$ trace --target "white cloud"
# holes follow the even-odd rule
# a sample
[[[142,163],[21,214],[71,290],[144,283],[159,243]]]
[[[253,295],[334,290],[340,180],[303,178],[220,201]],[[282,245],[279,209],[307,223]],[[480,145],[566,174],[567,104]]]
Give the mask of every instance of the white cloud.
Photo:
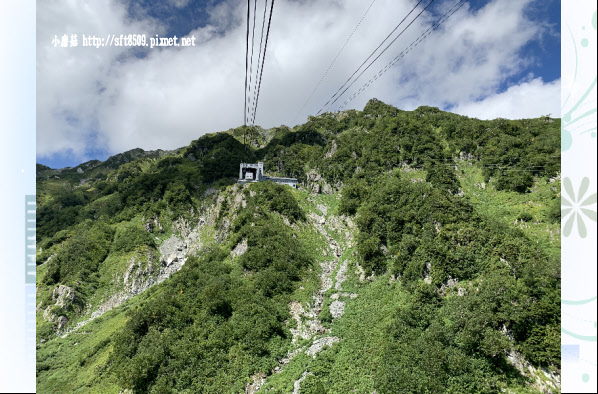
[[[126,53],[125,48],[109,47],[83,47],[83,36],[106,37],[110,34],[121,34],[161,31],[160,27],[149,21],[136,21],[128,20],[125,7],[121,3],[92,1],[55,1],[53,2],[38,2],[37,7],[37,79],[36,83],[37,117],[37,155],[46,156],[58,152],[71,152],[75,157],[82,158],[91,136],[95,136],[96,143],[102,144],[110,140],[113,131],[98,129],[98,113],[104,104],[105,98],[100,92],[111,82],[111,76],[119,65],[114,61]],[[56,36],[60,41],[65,34],[70,39],[76,33],[78,47],[56,47],[51,43]]]
[[[187,6],[190,0],[169,0],[169,3],[175,7],[180,8]]]
[[[38,155],[69,151],[81,157],[91,138],[113,153],[137,147],[148,149],[181,147],[203,134],[239,126],[243,124],[246,2],[230,0],[209,7],[209,24],[190,33],[197,38],[195,47],[150,49],[145,58],[131,58],[123,48],[55,48],[49,44],[55,34],[71,33],[100,35],[130,33],[162,34],[164,28],[151,20],[129,20],[121,2],[76,2],[64,0],[38,4],[38,58],[37,62],[38,104]],[[523,82],[500,95],[495,95],[506,79],[521,72],[526,66],[526,59],[520,52],[525,43],[539,37],[543,29],[525,18],[527,1],[494,0],[475,14],[466,6],[347,106],[361,110],[369,98],[375,97],[404,109],[411,109],[420,105],[450,106],[474,113],[483,113],[486,102],[506,111],[496,116],[519,117],[519,106],[510,106],[505,103],[519,94],[553,94],[555,83],[546,85],[537,80]],[[304,1],[278,0],[275,5],[259,101],[256,123],[265,127],[290,124],[370,3],[357,0],[308,0]],[[315,114],[332,94],[413,6],[415,1],[378,0],[374,5],[314,96],[295,121],[303,123],[308,114]],[[337,104],[341,103],[426,29],[434,18],[424,13]],[[255,42],[259,45],[263,5],[259,2]],[[556,112],[549,105],[540,113]],[[257,66],[257,49],[253,67]]]
[[[489,96],[480,101],[474,102],[465,102],[452,109],[453,112],[481,119],[494,119],[500,117],[505,117],[504,114],[509,114],[509,118],[513,119],[532,118],[548,115],[555,117],[560,117],[560,107],[561,93],[560,80],[544,83],[541,78],[536,78],[531,81],[512,86],[504,92]]]
[[[530,1],[504,0],[491,2],[476,13],[459,11],[400,62],[393,76],[398,90],[390,97],[392,102],[405,103],[405,107],[416,107],[423,104],[441,107],[450,106],[465,101],[476,100],[495,93],[506,79],[524,70],[526,60],[520,52],[525,44],[539,35],[543,29],[525,18],[525,8]],[[507,112],[502,117],[510,117]]]

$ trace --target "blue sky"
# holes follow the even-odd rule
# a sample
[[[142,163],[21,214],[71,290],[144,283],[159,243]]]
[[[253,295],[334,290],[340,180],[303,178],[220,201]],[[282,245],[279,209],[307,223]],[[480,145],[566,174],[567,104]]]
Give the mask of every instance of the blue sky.
[[[91,159],[104,160],[111,155],[138,147],[148,150],[178,148],[206,133],[224,130],[243,125],[246,0],[203,1],[183,0],[156,1],[142,0],[94,2],[86,4],[64,0],[37,4],[37,161],[53,168],[72,166]],[[430,105],[479,118],[518,118],[545,115],[560,116],[560,2],[523,0],[471,0],[438,29],[374,83],[348,103],[346,108],[362,109],[368,99],[375,97],[403,109],[413,109],[420,105]],[[359,0],[279,0],[275,3],[256,124],[265,127],[303,123],[309,115],[314,115],[344,81],[410,9],[417,1],[376,0],[310,100],[303,105],[371,2]],[[134,50],[125,48],[53,48],[51,38],[64,34],[94,34],[101,36],[131,33],[171,37],[196,36],[196,47]],[[347,98],[430,26],[456,0],[437,0],[389,49],[347,93]],[[256,43],[259,37],[264,0],[258,0]]]
[[[173,2],[166,1],[158,2],[154,0],[131,0],[127,6],[128,14],[135,19],[144,19],[148,17],[154,18],[160,21],[166,26],[166,35],[171,36],[176,35],[180,37],[188,34],[199,27],[205,27],[209,22],[210,15],[208,10],[218,4],[218,1],[195,1],[191,0],[187,1]]]
[[[561,24],[561,6],[560,1],[551,0],[540,3],[533,4],[530,8],[529,17],[533,20],[547,25],[547,30],[539,40],[532,40],[522,47],[521,51],[527,56],[537,59],[527,70],[522,70],[519,74],[507,79],[502,86],[502,91],[506,90],[507,87],[516,84],[530,72],[543,78],[546,82],[560,79],[561,73],[561,44],[560,40]]]

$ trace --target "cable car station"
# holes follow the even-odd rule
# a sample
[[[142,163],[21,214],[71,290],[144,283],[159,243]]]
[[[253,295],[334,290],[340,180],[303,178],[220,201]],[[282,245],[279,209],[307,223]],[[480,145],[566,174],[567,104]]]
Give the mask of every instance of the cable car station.
[[[269,181],[290,186],[297,189],[297,178],[274,177],[266,176],[264,174],[264,162],[259,162],[256,164],[244,163],[240,163],[240,169],[238,183],[243,184],[252,182]]]

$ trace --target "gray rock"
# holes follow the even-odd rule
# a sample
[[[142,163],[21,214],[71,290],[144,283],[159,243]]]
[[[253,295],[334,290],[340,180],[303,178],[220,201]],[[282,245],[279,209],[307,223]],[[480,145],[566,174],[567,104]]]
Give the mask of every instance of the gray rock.
[[[76,298],[75,290],[65,285],[60,285],[55,288],[52,294],[52,300],[55,301],[55,305],[65,308],[73,304]]]
[[[330,311],[331,314],[334,319],[338,318],[342,316],[344,312],[345,302],[336,300],[331,303],[329,307]]]
[[[156,216],[152,217],[154,218],[149,218],[144,224],[144,229],[152,234],[157,228],[159,231],[163,231],[163,227],[162,225]]]
[[[325,346],[331,346],[335,343],[339,341],[339,337],[325,337],[318,339],[306,350],[306,354],[311,355],[314,359],[316,355],[316,354],[320,352]]]
[[[266,378],[265,374],[261,373],[258,373],[251,376],[252,382],[250,383],[245,383],[245,394],[254,394],[258,392],[261,387],[265,382],[265,378]]]
[[[66,326],[69,320],[64,316],[60,316],[57,320],[57,330],[60,331]]]
[[[247,239],[244,238],[241,242],[238,243],[235,247],[230,253],[231,257],[235,257],[243,255],[247,250],[248,245],[247,243]]]
[[[337,149],[337,144],[335,140],[333,140],[331,144],[331,146],[330,151],[326,152],[324,156],[324,158],[331,158],[336,153]]]
[[[310,375],[314,375],[310,372],[306,371],[304,371],[302,375],[299,379],[294,382],[293,389],[293,394],[299,394],[300,392],[300,386],[303,380],[304,380]]]
[[[169,266],[175,262],[178,261],[178,258],[176,254],[175,253],[171,253],[167,258],[165,261],[165,265],[168,267]]]
[[[44,311],[43,315],[43,319],[48,322],[51,322],[55,320],[56,316],[52,313],[50,312],[51,308],[52,307],[47,307]]]
[[[432,263],[428,262],[426,264],[426,269],[424,273],[424,282],[428,284],[431,284],[431,264]]]

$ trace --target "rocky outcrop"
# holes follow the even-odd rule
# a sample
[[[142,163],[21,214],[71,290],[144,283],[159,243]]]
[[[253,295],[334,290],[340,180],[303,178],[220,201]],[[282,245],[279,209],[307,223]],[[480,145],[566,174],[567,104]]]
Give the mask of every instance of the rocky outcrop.
[[[161,268],[160,273],[163,277],[164,274],[169,275],[179,270],[182,266],[187,258],[189,246],[185,239],[173,234],[172,236],[165,240],[159,247]],[[193,237],[193,241],[197,241],[197,237]],[[190,237],[188,241],[192,241]]]
[[[57,329],[58,331],[62,331],[66,326],[67,325],[69,320],[64,316],[60,316],[57,320]]]
[[[247,239],[244,238],[243,240],[236,245],[230,253],[231,257],[237,257],[242,255],[247,251],[248,245],[247,243]]]
[[[254,394],[258,392],[261,387],[265,382],[265,376],[262,372],[251,376],[252,382],[250,383],[245,383],[245,391],[244,389],[245,394]]]
[[[350,299],[354,299],[358,297],[358,294],[345,292],[341,292],[343,293],[335,293],[330,296],[330,298],[333,300],[337,300],[341,298],[339,297],[349,297]]]
[[[173,227],[180,235],[174,234],[162,242],[158,248],[159,255],[153,250],[132,256],[127,263],[127,268],[121,277],[117,278],[115,284],[118,290],[103,301],[96,310],[92,312],[89,319],[80,322],[73,328],[65,333],[65,336],[112,309],[120,305],[134,296],[163,281],[182,268],[186,261],[188,256],[201,249],[203,243],[199,236],[200,228],[213,224],[213,209],[205,211],[194,228],[187,219],[181,218],[173,222]],[[162,225],[155,217],[145,222],[146,231],[158,229]]]
[[[431,272],[431,264],[430,262],[426,262],[426,266],[423,279],[426,284],[430,284],[432,283]]]
[[[550,372],[543,368],[536,368],[519,353],[515,350],[512,350],[506,353],[506,360],[517,369],[521,374],[530,378],[532,382],[531,387],[544,394],[551,394],[555,392],[560,392],[561,387],[560,376],[556,373]]]
[[[293,389],[293,394],[299,394],[300,392],[300,386],[304,379],[305,380],[309,375],[313,375],[311,372],[305,371],[299,379],[294,382]]]
[[[331,346],[335,343],[339,341],[339,337],[322,337],[317,340],[306,350],[306,354],[312,356],[313,358],[321,351],[322,351],[325,346]]]
[[[330,304],[329,309],[331,314],[334,319],[341,317],[343,315],[345,306],[345,302],[343,301],[335,300]]]
[[[155,257],[152,253],[148,253],[145,257],[148,259],[145,261],[139,256],[133,256],[128,262],[127,269],[123,276],[123,281],[124,291],[127,293],[138,294],[155,283],[154,279],[155,267]]]
[[[157,216],[154,216],[154,217],[147,219],[144,224],[144,229],[148,232],[152,233],[157,230],[159,231],[163,231],[163,227],[159,220]]]
[[[136,255],[130,258],[127,264],[127,268],[122,277],[122,286],[121,290],[111,296],[98,307],[99,308],[90,315],[92,319],[100,316],[106,312],[120,305],[127,300],[156,284],[160,283],[182,268],[188,256],[188,241],[191,239],[195,240],[198,237],[194,237],[183,239],[176,235],[172,235],[162,243],[159,247],[160,256],[158,257],[154,252],[150,251],[143,255]]]
[[[235,184],[230,188],[228,192],[218,194],[213,196],[214,205],[206,219],[212,225],[216,225],[216,230],[215,238],[218,243],[224,242],[229,233],[229,231],[239,209],[246,207],[247,203],[246,198],[242,190],[250,185],[245,185]],[[253,197],[256,193],[250,190],[250,196]]]
[[[466,291],[465,287],[459,286],[459,281],[457,278],[453,279],[450,275],[448,279],[445,284],[443,282],[438,290],[439,296],[443,297],[447,295],[451,289],[456,288],[457,290],[456,295],[461,296],[465,295]]]
[[[294,301],[288,304],[291,316],[297,322],[297,328],[291,328],[290,330],[293,337],[293,342],[296,342],[298,338],[305,339],[311,339],[314,335],[325,333],[326,329],[317,318],[318,311],[316,314],[315,308],[311,308],[306,312],[300,303]],[[305,323],[301,320],[304,315],[308,319]],[[320,310],[321,312],[321,305]]]
[[[333,140],[331,144],[331,147],[329,151],[325,153],[324,158],[329,158],[333,157],[337,150],[337,144],[335,140]]]
[[[336,278],[335,289],[340,291],[341,289],[342,291],[342,284],[347,278],[347,264],[348,264],[347,260],[344,260],[337,272]]]
[[[43,315],[43,319],[48,322],[53,322],[56,318],[55,313],[54,315],[51,311],[51,307],[48,307],[44,310]]]
[[[175,233],[179,233],[181,237],[186,238],[190,235],[193,230],[193,224],[187,219],[183,217],[180,217],[180,218],[174,221],[172,227],[172,228]],[[193,209],[191,209],[189,214],[193,214]]]
[[[58,285],[54,290],[52,294],[52,301],[55,301],[55,305],[63,308],[67,309],[74,304],[76,297],[75,290],[67,286],[63,285]]]
[[[316,170],[312,170],[306,174],[306,179],[305,184],[308,190],[309,190],[313,193],[319,194],[322,193],[326,194],[330,194],[334,193],[334,188],[340,189],[342,186],[342,184],[334,185],[334,187],[327,182]]]
[[[44,308],[42,317],[45,321],[57,323],[57,330],[60,331],[65,327],[69,319],[62,315],[57,318],[56,314],[63,313],[66,311],[73,310],[79,313],[81,312],[81,308],[77,303],[77,298],[75,290],[65,285],[59,285],[53,290],[51,300],[55,303]],[[42,308],[42,303],[40,302],[36,308],[37,312],[41,312]]]
[[[475,160],[476,158],[475,156],[470,153],[469,153],[462,151],[460,153],[459,151],[459,156],[458,160],[464,161],[468,161]]]

